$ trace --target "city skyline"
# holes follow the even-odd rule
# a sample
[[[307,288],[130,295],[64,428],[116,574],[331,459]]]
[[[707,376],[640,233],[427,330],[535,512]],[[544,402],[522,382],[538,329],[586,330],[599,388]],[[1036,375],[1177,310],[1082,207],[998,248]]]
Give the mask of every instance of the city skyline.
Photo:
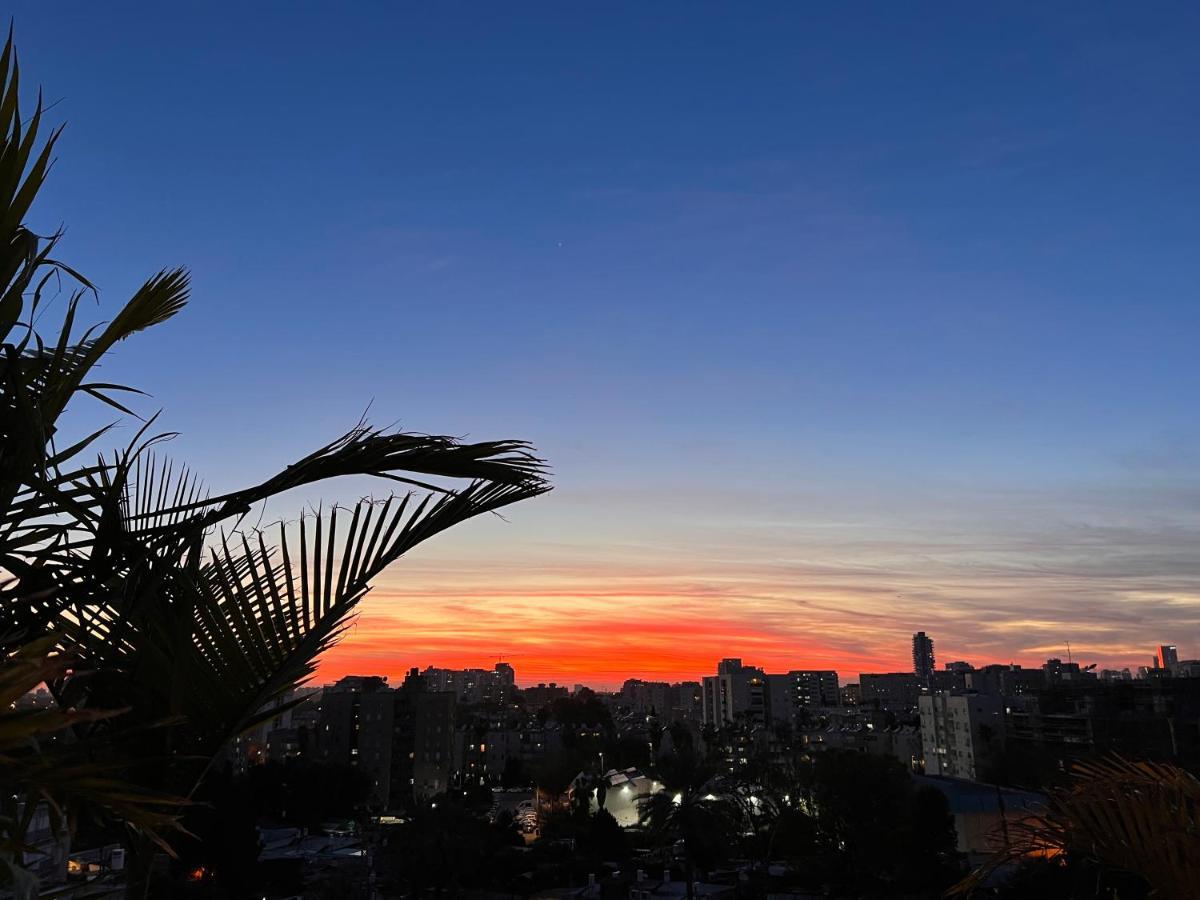
[[[731,660],[744,664],[750,669],[766,671],[770,675],[794,672],[832,671],[844,685],[854,683],[863,674],[907,674],[928,681],[917,669],[911,650],[918,636],[932,641],[934,636],[919,632],[910,635],[909,665],[887,666],[887,660],[876,660],[854,670],[813,664],[807,659],[770,657],[769,661],[732,652],[703,661],[701,669],[672,671],[644,663],[642,670],[631,670],[612,681],[580,679],[572,671],[560,671],[555,677],[535,668],[527,673],[509,657],[500,656],[490,659],[480,659],[464,654],[438,660],[414,660],[398,669],[393,666],[370,671],[362,668],[341,671],[330,665],[323,665],[309,684],[314,687],[327,686],[340,678],[381,676],[394,686],[399,684],[413,671],[497,671],[501,669],[515,674],[515,684],[521,688],[552,684],[571,689],[581,686],[602,692],[618,691],[627,680],[676,684],[685,682],[699,684],[716,672],[720,673],[722,664]],[[1180,662],[1175,644],[1144,648],[1143,660],[1126,665],[1106,666],[1079,656],[1072,647],[1031,662],[992,659],[955,657],[933,667],[932,673],[961,673],[989,667],[1014,665],[1019,668],[1039,670],[1066,662],[1094,674],[1124,671],[1126,677],[1140,677],[1140,670],[1162,670]],[[1164,657],[1163,649],[1172,651]]]
[[[104,379],[152,390],[136,407],[181,436],[163,450],[205,476],[215,493],[283,468],[369,412],[373,422],[429,433],[530,439],[553,468],[554,493],[443,535],[379,578],[347,639],[324,658],[318,678],[427,660],[454,664],[508,655],[536,680],[619,681],[623,672],[700,673],[706,661],[737,652],[764,665],[905,669],[913,629],[937,635],[939,657],[1036,663],[1066,650],[1106,668],[1145,665],[1146,646],[1200,644],[1200,436],[1192,402],[1199,386],[1195,166],[1196,9],[1170,4],[1151,16],[1131,8],[854,11],[792,8],[701,14],[701,7],[352,8],[266,2],[238,12],[236,27],[204,7],[54,9],[21,0],[13,11],[28,85],[45,87],[51,121],[68,123],[30,225],[44,234],[67,225],[60,255],[99,286],[102,318],[150,267],[187,264],[193,300],[181,315],[106,359]],[[352,502],[369,489],[356,480],[255,510],[252,522],[293,516],[308,503]],[[107,409],[74,403],[64,425],[80,436],[108,422]]]

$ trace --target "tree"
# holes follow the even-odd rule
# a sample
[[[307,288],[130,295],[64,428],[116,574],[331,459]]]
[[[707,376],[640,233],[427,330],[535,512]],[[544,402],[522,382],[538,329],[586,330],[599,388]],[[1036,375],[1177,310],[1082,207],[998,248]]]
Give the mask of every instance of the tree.
[[[521,840],[511,825],[492,825],[473,814],[454,798],[442,797],[415,810],[410,822],[390,832],[386,844],[380,851],[381,866],[391,880],[404,886],[412,896],[422,896],[427,890],[440,897],[444,891],[455,897],[462,889],[486,887],[491,876],[492,862]]]
[[[753,759],[749,768],[750,777],[741,779],[743,792],[747,794],[752,835],[749,847],[751,858],[757,862],[761,875],[765,879],[771,861],[780,858],[798,862],[812,860],[818,848],[816,823],[799,802],[803,788],[792,758],[778,759]]]
[[[85,744],[70,739],[71,727],[116,717],[120,711],[100,710],[18,708],[17,701],[40,685],[69,677],[73,657],[54,650],[54,638],[42,638],[15,649],[0,664],[0,886],[8,886],[21,900],[38,894],[38,880],[21,864],[29,848],[26,836],[39,809],[48,813],[54,832],[60,836],[73,830],[82,807],[103,826],[114,817],[158,841],[161,832],[174,828],[180,798],[156,795],[128,782],[124,743],[139,736],[127,730],[116,730],[106,739]]]
[[[715,769],[700,762],[694,754],[684,753],[666,755],[659,763],[658,774],[664,788],[641,802],[640,818],[652,837],[664,848],[681,843],[688,899],[694,900],[697,868],[710,866],[727,854],[746,824],[745,810],[733,795],[721,785]]]
[[[915,789],[910,775],[896,759],[848,751],[827,751],[814,756],[809,784],[809,804],[815,815],[819,838],[831,867],[829,877],[854,891],[940,890],[953,883],[958,867],[953,821],[941,793]]]
[[[962,870],[957,849],[957,835],[953,817],[946,796],[935,787],[925,785],[911,791],[904,830],[901,834],[901,841],[905,851],[899,874],[902,883],[914,889],[943,889],[960,877]]]
[[[82,717],[71,723],[72,738],[86,749],[137,731],[138,741],[123,744],[137,778],[131,795],[140,801],[193,795],[214,757],[229,740],[279,711],[282,697],[313,673],[317,657],[339,639],[376,576],[408,551],[451,526],[548,491],[542,462],[524,442],[507,440],[468,444],[449,437],[383,431],[362,423],[289,467],[243,489],[211,497],[190,470],[157,454],[171,433],[155,432],[152,415],[125,447],[85,460],[109,430],[67,439],[60,419],[71,400],[91,398],[108,404],[120,417],[135,414],[115,397],[129,388],[88,380],[94,367],[119,342],[176,316],[188,302],[189,278],[183,269],[165,270],[149,279],[105,326],[79,327],[80,302],[94,291],[87,280],[52,256],[60,235],[42,239],[22,224],[45,176],[59,130],[34,154],[42,114],[39,106],[26,127],[20,117],[11,41],[4,57],[0,115],[5,131],[0,160],[0,639],[0,653],[8,659],[32,641],[49,640],[89,677],[50,673],[48,684],[61,709],[128,710],[119,717]],[[343,476],[370,476],[407,492],[345,509],[334,507],[265,529],[245,525],[254,507],[287,492]],[[130,839],[130,895],[145,895],[158,833],[145,827]],[[55,334],[40,332],[59,285],[69,285]],[[128,801],[119,812],[138,825]]]
[[[131,725],[118,704],[59,704],[55,709],[15,710],[15,701],[41,684],[80,684],[88,662],[42,622],[29,623],[29,612],[54,601],[63,587],[55,582],[55,560],[71,530],[70,516],[56,517],[55,510],[76,504],[78,492],[62,476],[62,468],[101,434],[72,443],[58,441],[55,422],[73,396],[86,394],[119,406],[108,393],[113,386],[84,382],[85,374],[114,343],[171,311],[172,281],[168,275],[148,283],[122,315],[102,329],[90,329],[79,343],[66,340],[80,299],[91,285],[52,255],[62,233],[41,238],[23,223],[47,173],[61,128],[53,131],[38,150],[43,114],[40,96],[30,119],[22,118],[19,100],[19,69],[11,32],[0,55],[0,885],[23,897],[37,893],[36,879],[21,866],[28,828],[40,809],[49,813],[56,834],[69,833],[85,805],[92,816],[118,818],[148,842],[161,841],[161,834],[173,827],[181,797],[170,796],[130,783],[127,750],[145,738],[145,730]],[[46,343],[32,325],[63,280],[79,285],[69,300],[60,339]],[[76,469],[78,479],[100,477],[102,466]],[[85,744],[73,739],[76,732],[96,730],[98,738]]]
[[[588,848],[602,860],[625,859],[629,854],[629,838],[610,812],[602,808],[590,816],[585,836],[585,842]]]

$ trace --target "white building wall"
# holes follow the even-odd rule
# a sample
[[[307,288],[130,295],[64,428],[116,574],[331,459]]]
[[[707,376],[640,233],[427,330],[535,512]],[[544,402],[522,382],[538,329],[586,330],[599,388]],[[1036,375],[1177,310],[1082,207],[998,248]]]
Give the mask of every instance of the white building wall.
[[[935,693],[921,696],[919,700],[922,745],[926,774],[973,780],[978,778],[981,763],[985,760],[993,739],[1003,737],[1003,709],[999,698],[985,695]]]

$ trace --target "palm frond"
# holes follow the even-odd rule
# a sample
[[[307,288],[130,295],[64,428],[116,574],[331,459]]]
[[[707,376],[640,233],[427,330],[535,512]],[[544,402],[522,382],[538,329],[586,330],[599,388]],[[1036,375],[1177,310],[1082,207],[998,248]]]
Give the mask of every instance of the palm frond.
[[[1118,755],[1102,759],[1077,762],[1073,767],[1071,785],[1051,792],[1045,810],[1007,826],[1007,841],[990,860],[955,887],[952,895],[970,896],[999,868],[1030,858],[1053,858],[1065,863],[1078,856],[1107,869],[1130,873],[1143,879],[1156,897],[1200,897],[1200,866],[1196,865],[1200,826],[1200,781],[1184,769],[1165,763],[1126,760]]]
[[[263,532],[241,536],[235,546],[224,540],[196,578],[191,600],[194,617],[188,684],[219,683],[225,687],[218,703],[207,702],[208,716],[189,715],[188,729],[200,744],[223,741],[243,730],[257,712],[312,675],[319,656],[339,638],[375,577],[412,548],[453,525],[541,492],[543,485],[476,482],[452,495],[418,497],[410,494],[378,504],[362,501],[351,510],[303,517],[292,533],[281,524],[275,546],[270,547]],[[203,698],[188,691],[185,707],[194,710]]]

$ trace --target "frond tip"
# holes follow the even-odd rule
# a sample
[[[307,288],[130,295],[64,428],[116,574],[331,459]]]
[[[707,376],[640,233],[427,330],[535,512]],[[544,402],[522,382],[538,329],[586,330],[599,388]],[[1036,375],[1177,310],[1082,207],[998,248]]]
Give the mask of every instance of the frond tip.
[[[134,294],[105,331],[100,341],[101,345],[110,345],[118,340],[122,340],[137,332],[164,322],[174,316],[186,305],[189,295],[189,276],[185,269],[177,268],[172,270],[164,270],[152,277]]]

